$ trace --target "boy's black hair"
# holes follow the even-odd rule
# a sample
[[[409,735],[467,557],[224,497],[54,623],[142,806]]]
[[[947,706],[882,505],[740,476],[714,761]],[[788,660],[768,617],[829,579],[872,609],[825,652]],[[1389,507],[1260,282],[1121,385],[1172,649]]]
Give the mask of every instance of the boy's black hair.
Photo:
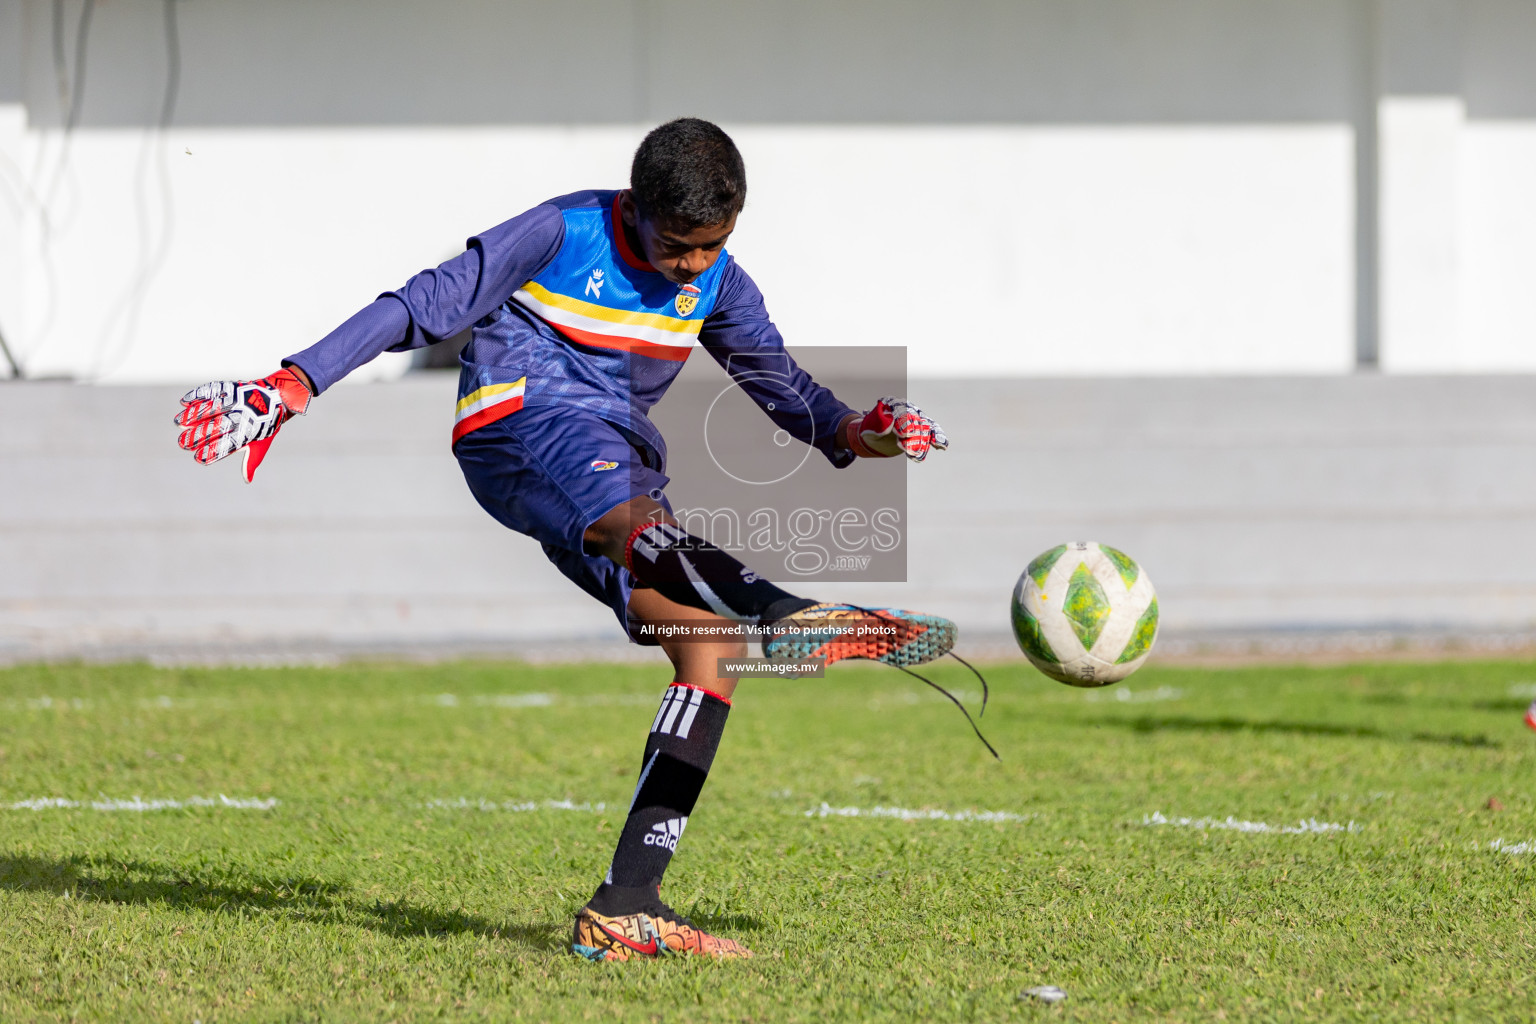
[[[698,118],[679,118],[661,125],[647,134],[635,153],[631,171],[631,192],[642,217],[693,228],[724,223],[741,210],[746,196],[746,179],[743,159],[730,137],[715,124]]]

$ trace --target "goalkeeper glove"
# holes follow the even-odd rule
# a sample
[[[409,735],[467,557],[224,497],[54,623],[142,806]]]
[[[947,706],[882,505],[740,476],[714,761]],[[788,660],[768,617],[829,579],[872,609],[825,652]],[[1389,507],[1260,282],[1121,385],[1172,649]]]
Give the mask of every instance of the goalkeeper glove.
[[[181,447],[192,452],[198,463],[210,464],[243,449],[243,478],[249,483],[281,426],[291,416],[305,412],[311,397],[308,387],[288,368],[254,381],[215,381],[197,387],[182,396],[183,409],[175,416],[175,423],[185,428],[177,439]]]
[[[915,406],[902,399],[880,398],[875,407],[861,417],[849,417],[845,427],[844,446],[860,457],[892,457],[903,454],[913,461],[922,461],[932,449],[945,450],[948,446],[948,439],[936,422],[926,416]]]

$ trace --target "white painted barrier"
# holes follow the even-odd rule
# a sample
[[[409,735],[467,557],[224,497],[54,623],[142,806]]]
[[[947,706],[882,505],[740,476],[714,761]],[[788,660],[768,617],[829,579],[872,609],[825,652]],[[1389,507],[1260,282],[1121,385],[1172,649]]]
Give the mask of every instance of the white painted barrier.
[[[1154,579],[1168,630],[1423,627],[1528,629],[1536,624],[1536,457],[1536,377],[1361,377],[1342,378],[1004,381],[913,380],[911,395],[944,423],[954,446],[909,469],[909,583],[830,587],[828,596],[925,608],[956,618],[965,637],[999,637],[1007,632],[1007,599],[1017,575],[1033,555],[1066,539],[1103,540],[1134,554]],[[171,419],[180,387],[95,388],[60,384],[0,384],[0,658],[198,649],[272,651],[515,649],[620,639],[613,617],[551,569],[534,542],[503,530],[474,504],[448,450],[454,375],[421,373],[394,383],[336,389],[285,428],[253,485],[242,484],[234,463],[200,468],[175,446]]]

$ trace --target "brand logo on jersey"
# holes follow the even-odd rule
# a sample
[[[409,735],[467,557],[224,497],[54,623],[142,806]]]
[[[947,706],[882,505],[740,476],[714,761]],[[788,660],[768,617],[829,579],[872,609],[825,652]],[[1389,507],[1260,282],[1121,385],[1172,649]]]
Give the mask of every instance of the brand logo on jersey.
[[[653,825],[651,832],[645,835],[643,841],[644,845],[659,846],[674,852],[687,821],[687,817],[670,819],[664,822]]]
[[[591,469],[595,472],[600,472],[614,469],[618,466],[618,462],[603,460],[595,460],[590,463]]]
[[[680,316],[686,317],[690,315],[696,307],[701,290],[694,285],[681,285],[675,300],[675,307]]]
[[[600,299],[602,289],[605,283],[603,270],[599,268],[592,271],[585,288],[585,294],[595,298]]]

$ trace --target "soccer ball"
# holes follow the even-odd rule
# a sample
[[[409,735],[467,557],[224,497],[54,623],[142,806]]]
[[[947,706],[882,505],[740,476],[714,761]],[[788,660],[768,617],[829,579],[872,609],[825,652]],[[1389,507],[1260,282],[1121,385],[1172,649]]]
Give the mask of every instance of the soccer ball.
[[[1121,551],[1093,542],[1070,542],[1043,552],[1028,565],[1013,591],[1011,614],[1014,635],[1030,662],[1049,677],[1074,686],[1091,687],[1107,685],[1128,677],[1144,663],[1154,644],[1158,628],[1158,607],[1154,588],[1142,567]]]

